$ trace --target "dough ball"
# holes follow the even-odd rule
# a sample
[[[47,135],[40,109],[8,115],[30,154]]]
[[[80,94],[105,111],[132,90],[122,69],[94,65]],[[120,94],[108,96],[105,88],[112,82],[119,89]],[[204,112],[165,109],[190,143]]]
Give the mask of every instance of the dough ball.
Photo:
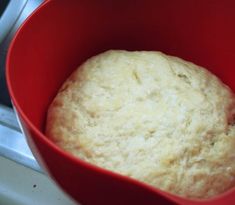
[[[136,179],[166,191],[190,198],[209,198],[225,191],[234,185],[235,167],[235,128],[234,124],[235,104],[234,93],[215,76],[205,69],[194,64],[176,57],[166,55],[160,52],[146,51],[138,51],[132,52],[120,50],[110,50],[89,59],[78,68],[65,82],[50,106],[47,120],[46,133],[57,145],[81,159],[104,168]]]

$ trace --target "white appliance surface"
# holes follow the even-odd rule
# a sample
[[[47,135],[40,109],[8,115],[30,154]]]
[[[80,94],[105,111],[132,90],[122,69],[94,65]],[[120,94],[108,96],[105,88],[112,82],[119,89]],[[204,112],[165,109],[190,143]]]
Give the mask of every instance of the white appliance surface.
[[[64,193],[55,185],[53,181],[43,174],[6,158],[0,156],[0,205],[78,205]]]

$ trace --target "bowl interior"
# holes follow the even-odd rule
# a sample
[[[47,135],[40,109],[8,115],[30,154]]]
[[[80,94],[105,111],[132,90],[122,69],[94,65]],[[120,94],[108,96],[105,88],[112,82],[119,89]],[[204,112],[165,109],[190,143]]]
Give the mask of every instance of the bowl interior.
[[[45,121],[48,106],[63,82],[79,64],[89,57],[96,54],[109,49],[144,50],[157,50],[189,60],[208,69],[219,77],[235,91],[235,82],[233,78],[235,63],[235,11],[235,1],[202,1],[190,0],[172,1],[168,0],[162,1],[149,0],[111,1],[106,0],[96,1],[81,1],[73,0],[69,2],[61,0],[50,1],[39,9],[25,24],[15,39],[10,52],[8,65],[9,69],[8,76],[14,98],[26,116],[39,131],[44,132]]]
[[[10,68],[9,76],[15,97],[22,109],[35,126],[43,132],[46,112],[48,106],[62,83],[79,64],[92,55],[110,49],[143,50],[159,50],[185,59],[206,67],[218,76],[233,89],[235,89],[235,82],[232,75],[235,65],[235,29],[234,25],[235,19],[235,13],[233,9],[235,5],[234,1],[190,1],[186,0],[178,1],[122,1],[110,2],[105,0],[99,1],[80,1],[72,0],[69,5],[66,1],[51,1],[47,6],[30,19],[15,42],[11,54]]]

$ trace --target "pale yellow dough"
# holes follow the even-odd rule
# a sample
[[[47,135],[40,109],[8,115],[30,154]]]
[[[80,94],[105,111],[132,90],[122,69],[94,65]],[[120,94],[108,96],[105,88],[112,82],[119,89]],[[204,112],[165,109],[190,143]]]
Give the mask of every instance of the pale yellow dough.
[[[191,198],[208,198],[225,191],[235,184],[235,128],[234,124],[235,106],[235,98],[231,90],[216,77],[205,69],[187,61],[158,52],[142,51],[131,52],[120,50],[110,50],[89,59],[78,68],[65,82],[50,106],[48,113],[46,131],[47,136],[63,149],[86,161],[99,166],[131,177],[172,193]]]

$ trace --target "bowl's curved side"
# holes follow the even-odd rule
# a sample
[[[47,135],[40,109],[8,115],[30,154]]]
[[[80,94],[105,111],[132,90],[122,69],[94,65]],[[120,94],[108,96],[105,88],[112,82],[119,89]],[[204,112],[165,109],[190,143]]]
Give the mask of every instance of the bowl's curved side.
[[[89,164],[73,157],[59,148],[53,143],[42,133],[44,116],[47,105],[50,100],[46,99],[47,103],[40,104],[43,92],[48,88],[51,83],[46,79],[47,68],[40,76],[34,73],[38,69],[41,73],[40,68],[44,67],[44,63],[48,63],[47,59],[40,59],[44,62],[37,66],[38,59],[45,51],[41,48],[34,48],[35,39],[30,40],[35,31],[37,33],[37,25],[42,25],[44,20],[43,14],[44,10],[51,9],[57,7],[55,1],[47,1],[32,14],[21,27],[12,41],[8,54],[7,61],[7,82],[13,105],[16,111],[24,133],[31,149],[35,157],[39,163],[55,181],[65,191],[76,200],[85,204],[129,204],[133,203],[138,204],[156,204],[157,201],[162,204],[172,204],[171,200],[167,199],[163,197],[161,191],[157,191],[151,187],[147,188],[149,186],[128,178],[108,171]],[[44,48],[49,46],[45,41],[52,41],[45,38],[46,34],[36,46],[44,44]],[[68,75],[69,71],[65,71],[63,78]],[[45,81],[42,86],[38,87],[41,81]],[[50,52],[54,52],[52,47]]]

